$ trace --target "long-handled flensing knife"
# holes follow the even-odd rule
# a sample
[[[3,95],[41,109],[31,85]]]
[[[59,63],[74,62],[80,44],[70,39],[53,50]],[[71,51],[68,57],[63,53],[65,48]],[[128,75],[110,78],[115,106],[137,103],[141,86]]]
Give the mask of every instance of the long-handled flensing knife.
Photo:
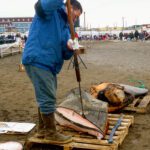
[[[81,89],[81,84],[80,86],[81,79],[79,66],[78,59],[78,54],[76,49],[74,52],[74,64],[76,75],[77,81],[79,84],[79,91],[81,104],[82,109],[81,107],[82,111],[82,116],[85,118],[83,107],[83,103]],[[70,0],[67,0],[67,4],[68,14],[68,20],[70,27],[71,37],[73,41],[75,38],[74,25],[71,14],[71,7]]]

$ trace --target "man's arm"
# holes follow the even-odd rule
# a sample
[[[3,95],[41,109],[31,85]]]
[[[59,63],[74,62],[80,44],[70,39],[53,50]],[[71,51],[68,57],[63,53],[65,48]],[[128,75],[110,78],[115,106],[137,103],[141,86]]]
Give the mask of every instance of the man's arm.
[[[70,41],[69,43],[71,36],[70,38],[70,33],[69,28],[67,31],[66,29],[63,37],[62,46],[62,51],[63,59],[66,60],[70,59],[73,55],[74,54]]]
[[[35,5],[35,10],[38,16],[42,18],[44,18],[48,17],[56,10],[60,8],[61,8],[64,3],[63,4],[63,0],[38,0],[36,4]]]

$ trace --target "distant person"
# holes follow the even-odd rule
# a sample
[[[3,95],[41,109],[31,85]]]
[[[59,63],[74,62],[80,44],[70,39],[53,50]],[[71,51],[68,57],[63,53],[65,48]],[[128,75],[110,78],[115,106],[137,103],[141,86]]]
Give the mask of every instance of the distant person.
[[[135,30],[134,36],[136,41],[137,41],[139,37],[139,33],[138,30]]]
[[[150,39],[150,35],[147,31],[146,33],[145,40],[149,40]]]
[[[28,36],[24,35],[24,43],[26,43],[27,39],[27,37]]]
[[[130,40],[132,41],[134,39],[134,35],[133,32],[130,32],[129,35]]]
[[[144,41],[144,32],[142,30],[139,34],[139,39],[142,41]]]
[[[123,35],[125,40],[128,40],[129,36],[129,34],[128,33],[124,33],[124,35]]]
[[[123,40],[123,32],[120,32],[119,35],[119,39],[122,40]]]

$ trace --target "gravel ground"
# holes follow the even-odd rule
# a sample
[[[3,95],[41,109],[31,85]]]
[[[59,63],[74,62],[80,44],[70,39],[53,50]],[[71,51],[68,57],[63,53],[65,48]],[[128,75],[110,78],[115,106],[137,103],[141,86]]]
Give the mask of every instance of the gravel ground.
[[[86,65],[88,69],[85,69],[82,63],[80,63],[81,73],[81,84],[82,88],[89,90],[93,84],[97,84],[103,81],[122,83],[133,85],[138,84],[130,81],[133,80],[142,80],[145,86],[149,89],[150,87],[150,60],[149,62],[150,54],[150,42],[119,42],[121,41],[114,42],[110,41],[102,42],[94,42],[89,41],[80,43],[86,47],[86,54],[80,55],[82,59]],[[0,59],[0,67],[1,65],[0,74],[1,79],[0,82],[0,93],[1,97],[0,104],[0,115],[1,121],[14,121],[33,122],[37,123],[37,111],[36,104],[34,98],[34,93],[33,88],[28,78],[24,72],[18,72],[18,66],[20,62],[21,58],[20,54],[11,56]],[[150,150],[150,143],[149,145],[150,138],[150,120],[149,116],[150,110],[148,107],[148,112],[145,114],[128,113],[135,116],[135,121],[134,125],[130,128],[129,133],[123,143],[119,148],[119,150],[126,150],[130,149],[135,150]],[[67,70],[69,62],[65,62],[65,63],[61,72],[58,76],[58,82],[57,103],[60,103],[67,93],[73,88],[78,86],[75,75],[74,71],[71,66],[69,70]],[[0,135],[0,141],[17,140],[25,141],[26,136],[16,136]]]

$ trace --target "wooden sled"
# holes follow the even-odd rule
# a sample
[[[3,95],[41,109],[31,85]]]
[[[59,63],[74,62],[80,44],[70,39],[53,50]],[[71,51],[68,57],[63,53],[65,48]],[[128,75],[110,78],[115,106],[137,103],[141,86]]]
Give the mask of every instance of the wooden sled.
[[[148,106],[150,102],[150,95],[147,95],[142,98],[136,98],[131,104],[126,107],[123,108],[123,110],[136,112],[139,113],[146,113],[148,108]]]
[[[108,118],[110,126],[108,131],[107,134],[104,139],[100,140],[99,140],[94,137],[93,136],[74,131],[73,129],[57,126],[62,133],[68,135],[72,135],[73,139],[73,141],[69,143],[65,144],[55,144],[43,139],[43,140],[36,138],[32,137],[28,139],[27,140],[24,147],[25,150],[32,150],[32,146],[35,144],[40,144],[50,146],[59,146],[63,148],[63,150],[72,150],[73,148],[77,149],[90,150],[92,149],[95,150],[99,149],[104,150],[117,150],[119,146],[120,145],[121,145],[124,140],[126,136],[129,132],[129,128],[134,122],[134,117],[130,115],[123,115],[123,118],[121,124],[117,130],[116,130],[114,135],[113,138],[113,143],[109,143],[108,141],[111,131],[116,124],[117,120],[121,117],[120,116],[119,114],[108,114]],[[44,150],[51,150],[47,147],[49,149],[43,149]],[[42,147],[41,149],[39,150],[42,150]]]

